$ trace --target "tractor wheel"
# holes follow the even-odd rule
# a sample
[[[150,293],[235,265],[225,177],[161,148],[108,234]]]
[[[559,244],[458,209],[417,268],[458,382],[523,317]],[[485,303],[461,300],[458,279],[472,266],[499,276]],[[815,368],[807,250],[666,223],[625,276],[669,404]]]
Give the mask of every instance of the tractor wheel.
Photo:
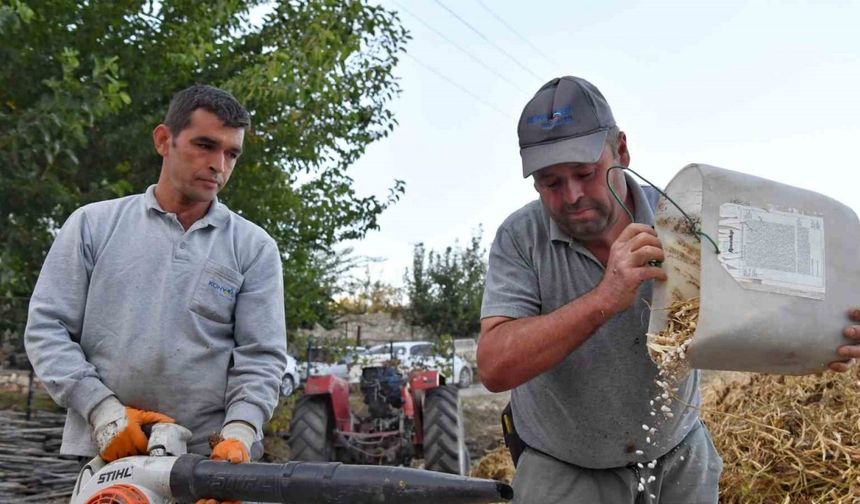
[[[328,462],[334,460],[333,437],[334,424],[333,415],[326,396],[303,396],[296,404],[290,426],[290,434],[288,442],[291,454],[291,460],[310,462]]]
[[[461,406],[457,388],[453,385],[445,385],[427,391],[423,409],[423,435],[424,467],[429,470],[462,475],[468,475],[470,464],[469,454],[465,444],[465,440]]]

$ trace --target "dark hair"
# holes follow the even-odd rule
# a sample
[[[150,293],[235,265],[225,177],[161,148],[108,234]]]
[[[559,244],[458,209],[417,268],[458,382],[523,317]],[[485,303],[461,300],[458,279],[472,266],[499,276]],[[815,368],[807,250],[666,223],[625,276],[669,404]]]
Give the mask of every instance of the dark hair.
[[[176,93],[171,100],[164,123],[169,127],[171,134],[175,137],[190,124],[192,114],[196,109],[201,108],[216,115],[223,121],[225,126],[244,129],[250,127],[250,118],[246,109],[228,92],[212,86],[197,84]]]

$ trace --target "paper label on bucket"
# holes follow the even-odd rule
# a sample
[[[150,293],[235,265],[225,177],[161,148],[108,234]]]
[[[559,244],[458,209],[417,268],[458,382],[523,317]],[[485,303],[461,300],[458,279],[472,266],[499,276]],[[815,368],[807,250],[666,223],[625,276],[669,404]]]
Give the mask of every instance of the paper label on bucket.
[[[724,267],[744,288],[823,300],[825,292],[825,279],[824,220],[820,217],[765,209],[730,203],[720,205],[719,241],[720,251],[719,259]]]

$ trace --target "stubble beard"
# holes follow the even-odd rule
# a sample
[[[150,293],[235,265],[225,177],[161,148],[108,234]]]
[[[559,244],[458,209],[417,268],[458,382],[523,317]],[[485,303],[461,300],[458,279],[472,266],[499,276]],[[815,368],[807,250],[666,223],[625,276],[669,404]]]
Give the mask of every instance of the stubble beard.
[[[182,200],[185,204],[195,205],[193,204],[210,203],[215,199],[220,189],[220,185],[214,192],[214,193],[200,187],[194,187],[193,183],[179,188],[179,192]]]
[[[602,203],[595,200],[586,200],[588,201],[579,202],[574,206],[568,208],[569,211],[574,211],[580,208],[591,208],[599,214],[593,219],[586,221],[575,221],[569,220],[564,213],[560,214],[549,214],[561,231],[572,238],[581,241],[590,241],[601,237],[604,232],[612,226],[617,219],[617,215],[613,210]]]

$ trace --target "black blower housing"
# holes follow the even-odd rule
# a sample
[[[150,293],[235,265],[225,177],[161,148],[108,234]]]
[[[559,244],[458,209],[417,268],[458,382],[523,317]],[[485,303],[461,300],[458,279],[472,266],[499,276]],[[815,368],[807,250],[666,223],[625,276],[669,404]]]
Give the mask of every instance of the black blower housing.
[[[188,454],[179,457],[170,472],[170,487],[172,495],[180,502],[192,502],[202,498],[298,504],[437,504],[441,502],[448,504],[482,504],[510,500],[513,496],[512,487],[500,482],[417,469],[380,466],[357,466],[334,463],[289,462],[285,464],[246,463],[240,464],[209,460],[201,456]]]

